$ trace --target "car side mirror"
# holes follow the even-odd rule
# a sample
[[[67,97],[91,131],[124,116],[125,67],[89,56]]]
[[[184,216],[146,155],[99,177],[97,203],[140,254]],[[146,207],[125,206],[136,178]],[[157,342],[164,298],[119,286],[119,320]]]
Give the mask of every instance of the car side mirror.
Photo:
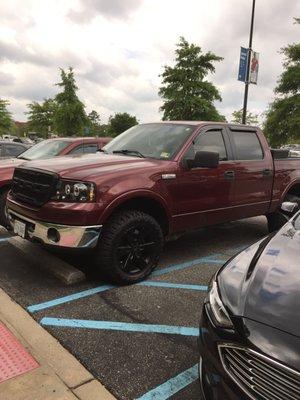
[[[187,160],[187,165],[189,169],[196,168],[216,168],[219,164],[219,153],[215,152],[205,151],[197,151],[194,159]]]
[[[293,214],[299,210],[299,205],[297,204],[299,203],[286,201],[281,204],[281,210],[287,214],[293,215],[291,214]]]

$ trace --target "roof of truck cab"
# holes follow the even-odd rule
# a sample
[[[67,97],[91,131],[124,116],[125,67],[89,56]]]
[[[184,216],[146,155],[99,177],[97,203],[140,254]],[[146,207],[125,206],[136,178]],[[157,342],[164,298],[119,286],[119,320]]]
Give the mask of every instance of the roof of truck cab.
[[[109,137],[56,137],[58,138],[54,138],[46,139],[47,140],[51,140],[55,141],[60,140],[71,142],[84,141],[98,141],[102,140],[109,139]]]
[[[256,127],[251,125],[241,124],[223,122],[207,121],[199,121],[179,120],[181,121],[178,120],[174,121],[165,121],[151,122],[143,124],[142,125],[155,123],[160,124],[184,124],[198,126],[210,124],[211,125],[216,125],[227,126],[237,128],[244,128],[256,129]]]

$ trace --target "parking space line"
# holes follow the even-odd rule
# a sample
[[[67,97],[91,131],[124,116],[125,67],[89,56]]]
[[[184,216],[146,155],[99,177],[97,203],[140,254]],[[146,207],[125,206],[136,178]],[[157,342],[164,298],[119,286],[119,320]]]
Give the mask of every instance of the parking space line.
[[[167,381],[161,385],[155,388],[143,395],[136,400],[164,400],[168,399],[175,394],[198,379],[198,366],[197,364],[183,372]]]
[[[37,304],[32,305],[27,307],[27,310],[32,313],[39,311],[59,305],[93,295],[102,292],[115,288],[119,288],[119,286],[109,285],[103,285],[98,287],[73,294],[45,302]],[[207,291],[207,286],[187,284],[181,284],[165,282],[157,282],[146,281],[136,284],[142,286],[156,287],[173,288],[193,290],[200,291]]]
[[[157,287],[185,289],[191,290],[202,291],[207,291],[207,286],[201,285],[185,284],[173,283],[157,281],[143,281],[145,282],[140,282],[138,285],[144,286]]]
[[[164,274],[175,271],[195,266],[202,263],[212,264],[223,265],[227,259],[222,258],[224,259],[218,258],[222,256],[223,255],[218,254],[210,256],[204,257],[203,257],[189,261],[183,263],[172,265],[168,267],[157,270],[152,273],[150,277],[163,275]]]
[[[66,327],[77,328],[82,328],[104,330],[129,331],[127,332],[142,332],[151,333],[170,334],[188,336],[199,336],[199,328],[180,326],[159,325],[147,324],[130,323],[111,321],[105,321],[85,320],[75,319],[53,318],[44,317],[41,321],[41,325],[48,326]]]
[[[102,286],[65,296],[52,300],[37,304],[31,305],[26,309],[32,313],[59,305],[86,297],[105,291],[115,288],[117,288],[120,286],[108,285],[102,285]],[[226,260],[224,259],[217,259],[221,255],[217,254],[218,255],[204,257],[192,260],[184,263],[172,265],[153,272],[149,279],[153,277],[162,275],[171,272],[195,266],[201,263],[223,265]],[[176,284],[161,282],[154,282],[148,280],[138,283],[137,285],[145,286],[173,288],[178,288],[196,290],[203,291],[207,290],[207,286],[195,285]]]
[[[75,293],[74,294],[62,297],[42,303],[37,304],[27,307],[27,310],[32,313],[38,311],[68,302],[96,294],[117,287],[113,285],[103,285],[98,287],[83,291]]]

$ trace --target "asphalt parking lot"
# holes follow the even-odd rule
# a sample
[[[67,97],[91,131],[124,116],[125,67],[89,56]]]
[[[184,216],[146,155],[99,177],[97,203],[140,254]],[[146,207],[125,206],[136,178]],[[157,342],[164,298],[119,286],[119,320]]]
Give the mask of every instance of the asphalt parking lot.
[[[167,243],[159,267],[146,282],[126,287],[115,287],[106,282],[98,280],[91,274],[86,282],[70,286],[65,285],[57,279],[26,260],[19,251],[6,240],[7,232],[0,229],[0,286],[18,303],[25,309],[87,367],[118,399],[126,400],[141,399],[173,399],[188,400],[201,399],[198,379],[197,360],[198,362],[197,339],[199,328],[199,317],[207,285],[214,272],[231,256],[267,234],[266,218],[260,217],[230,223],[209,228],[183,236],[174,242]],[[81,257],[63,257],[81,268],[90,264],[89,255]]]

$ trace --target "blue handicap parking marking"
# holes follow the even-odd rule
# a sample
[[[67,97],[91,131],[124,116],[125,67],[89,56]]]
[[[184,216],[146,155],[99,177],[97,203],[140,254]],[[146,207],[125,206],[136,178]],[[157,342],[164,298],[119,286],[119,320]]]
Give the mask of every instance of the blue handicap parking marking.
[[[100,293],[106,291],[113,289],[120,288],[119,286],[111,285],[103,285],[87,290],[75,293],[71,295],[65,296],[52,300],[37,304],[32,305],[26,308],[28,311],[32,313],[73,301]],[[207,286],[200,285],[186,284],[181,284],[165,282],[151,281],[146,281],[135,284],[139,286],[157,287],[192,290],[199,291],[207,291]]]
[[[177,335],[196,338],[199,338],[199,327],[156,324],[134,323],[114,321],[100,320],[71,319],[66,318],[43,317],[40,322],[41,326],[50,327],[78,329],[91,329],[101,331],[129,332],[134,333],[156,334],[167,335]],[[193,267],[203,268],[212,265],[222,266],[226,261],[226,253],[220,253],[189,260],[189,261],[164,267],[153,272],[149,278],[132,286],[142,286],[145,288],[160,288],[168,290],[186,290],[198,292],[203,292],[207,291],[207,286],[198,284],[176,283],[158,280],[153,280],[152,278],[170,274],[171,273]],[[163,400],[169,398],[195,381],[198,377],[198,365],[194,366],[184,371],[141,396],[138,400]],[[58,298],[41,303],[32,305],[27,308],[32,313],[88,297],[100,293],[121,288],[120,286],[106,284]]]
[[[199,328],[191,327],[180,326],[160,325],[149,324],[129,323],[113,321],[105,321],[85,320],[75,319],[53,318],[45,317],[40,321],[41,325],[48,326],[79,328],[106,330],[124,331],[131,332],[140,332],[151,333],[168,334],[188,336],[192,336],[199,337]]]
[[[208,287],[203,285],[187,284],[181,284],[165,282],[157,281],[143,281],[145,282],[141,282],[137,285],[143,286],[156,287],[170,288],[181,289],[193,290],[200,291],[207,291]]]
[[[27,310],[32,313],[38,311],[56,306],[62,304],[76,300],[96,294],[105,291],[115,288],[117,286],[111,285],[100,285],[102,286],[97,287],[87,290],[75,293],[74,294],[62,297],[52,300],[27,307]]]
[[[155,388],[138,398],[137,400],[164,400],[168,399],[175,394],[198,379],[199,376],[198,371],[198,366],[197,364],[192,367],[188,369],[176,376],[167,381],[161,385]]]
[[[118,288],[118,286],[112,285],[101,285],[101,286],[69,295],[65,296],[38,304],[31,305],[26,309],[31,313],[39,311],[76,300],[86,297],[109,290],[113,289]],[[201,263],[208,264],[212,264],[223,265],[226,260],[222,259],[217,259],[222,255],[218,255],[199,258],[182,263],[173,265],[154,271],[149,278],[150,279],[153,277],[162,275],[187,268],[196,266]],[[153,281],[149,280],[144,281],[136,284],[136,285],[148,287],[160,287],[177,289],[181,289],[201,291],[207,291],[207,286],[202,285],[184,284]]]
[[[219,254],[215,255],[198,258],[193,260],[178,264],[172,265],[168,267],[156,270],[151,274],[151,278],[152,277],[163,275],[172,272],[195,266],[202,263],[205,264],[213,264],[222,265],[224,264],[226,260],[221,258],[218,258],[222,256]]]

